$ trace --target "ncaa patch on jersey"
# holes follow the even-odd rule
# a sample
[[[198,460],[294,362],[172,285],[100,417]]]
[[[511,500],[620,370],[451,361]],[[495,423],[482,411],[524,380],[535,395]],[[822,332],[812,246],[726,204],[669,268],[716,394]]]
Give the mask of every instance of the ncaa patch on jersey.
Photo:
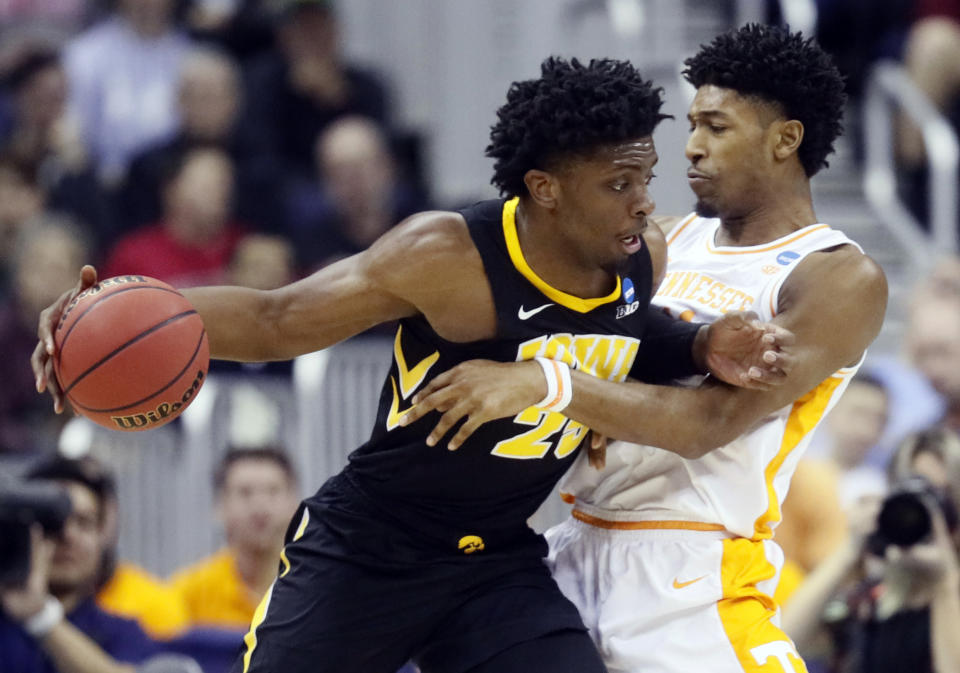
[[[634,301],[635,295],[635,291],[634,286],[632,282],[629,278],[624,278],[622,282],[622,296],[624,301],[628,304]]]
[[[780,265],[785,266],[789,265],[794,261],[800,258],[800,254],[796,252],[792,251],[784,251],[777,256],[776,260]]]

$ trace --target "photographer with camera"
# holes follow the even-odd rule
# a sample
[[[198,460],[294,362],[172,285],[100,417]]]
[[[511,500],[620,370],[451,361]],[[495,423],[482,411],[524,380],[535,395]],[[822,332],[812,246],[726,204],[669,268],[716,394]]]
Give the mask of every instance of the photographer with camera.
[[[824,670],[833,673],[883,673],[887,671],[919,673],[954,673],[960,670],[960,549],[956,504],[960,497],[960,439],[948,429],[936,428],[909,436],[898,448],[890,464],[890,493],[885,497],[859,501],[850,516],[851,534],[848,541],[820,564],[799,587],[783,610],[783,628],[808,658],[811,671]]]
[[[0,558],[0,565],[7,570],[22,568],[26,577],[12,579],[13,573],[5,571],[0,593],[0,673],[131,673],[136,665],[158,652],[158,646],[148,638],[135,622],[108,614],[97,606],[94,599],[104,548],[110,542],[106,530],[106,507],[109,485],[104,474],[91,469],[85,461],[57,457],[41,464],[28,472],[26,485],[20,491],[29,495],[31,485],[51,482],[59,485],[69,498],[69,508],[64,508],[59,523],[53,514],[57,508],[50,496],[20,497],[20,512],[46,511],[47,516],[21,517],[24,527],[29,526],[29,544],[20,549],[15,545],[3,544],[4,555],[19,555],[23,557]],[[13,509],[8,505],[0,508],[8,516]]]

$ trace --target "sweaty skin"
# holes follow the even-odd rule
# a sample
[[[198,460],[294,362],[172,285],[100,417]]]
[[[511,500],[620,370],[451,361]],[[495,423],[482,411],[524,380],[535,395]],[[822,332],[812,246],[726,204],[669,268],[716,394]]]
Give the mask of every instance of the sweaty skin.
[[[573,371],[573,399],[563,414],[608,437],[670,450],[686,458],[696,458],[735,439],[760,419],[801,397],[836,370],[856,363],[879,332],[887,304],[887,282],[879,265],[854,247],[847,245],[811,254],[800,263],[780,290],[778,312],[771,322],[794,336],[789,367],[781,370],[780,385],[768,390],[735,388],[711,380],[695,390],[648,385],[635,382],[614,383]],[[689,184],[698,198],[697,211],[707,216],[721,216],[722,224],[716,246],[748,246],[770,241],[817,222],[810,195],[809,181],[795,155],[804,135],[801,122],[778,116],[773,108],[720,86],[700,86],[688,114],[691,130],[686,150]],[[433,379],[414,399],[416,407],[404,418],[409,425],[434,410],[442,413],[428,441],[435,442],[459,422],[465,421],[448,445],[456,449],[482,422],[514,415],[542,399],[547,387],[536,363],[505,364],[477,361],[467,362]]]
[[[331,265],[302,280],[275,290],[264,291],[238,287],[203,287],[183,291],[202,317],[209,336],[211,357],[239,361],[263,361],[288,359],[327,347],[381,323],[422,313],[439,336],[453,342],[469,342],[492,338],[496,332],[496,316],[490,287],[463,218],[455,213],[434,211],[415,214],[382,236],[368,250]],[[582,297],[605,296],[616,283],[616,267],[628,255],[625,240],[642,233],[654,204],[647,191],[656,157],[650,137],[614,146],[580,162],[576,171],[562,166],[555,172],[532,170],[525,175],[529,195],[521,198],[518,231],[529,264],[539,276],[562,291]],[[698,347],[732,345],[731,359],[747,358],[728,365],[736,383],[765,387],[780,377],[787,358],[777,351],[776,339],[790,336],[765,326],[748,325],[734,318],[709,330],[713,333],[731,332],[727,343],[698,338]],[[39,391],[50,390],[57,412],[63,409],[63,397],[52,371],[52,330],[71,297],[97,281],[94,268],[84,267],[78,286],[40,314],[38,344],[31,359]],[[767,352],[780,359],[774,366],[763,359]],[[728,353],[718,352],[717,361],[726,361]]]

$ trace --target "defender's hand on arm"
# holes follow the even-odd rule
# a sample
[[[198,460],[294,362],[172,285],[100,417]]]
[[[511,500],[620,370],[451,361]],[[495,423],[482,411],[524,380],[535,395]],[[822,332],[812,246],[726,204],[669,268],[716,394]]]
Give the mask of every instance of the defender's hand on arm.
[[[64,310],[77,295],[96,284],[97,280],[97,272],[93,266],[86,265],[81,268],[78,285],[61,295],[54,303],[42,311],[39,317],[37,334],[38,342],[31,357],[31,365],[34,373],[38,394],[46,390],[52,395],[55,413],[62,413],[64,396],[54,373],[52,356],[56,353],[53,334]]]
[[[502,363],[485,360],[475,360],[462,363],[436,377],[413,397],[414,406],[403,418],[401,425],[409,425],[434,410],[441,412],[440,418],[426,441],[432,447],[459,421],[466,420],[448,443],[448,449],[455,450],[482,424],[493,419],[511,417],[540,401],[546,395],[547,387],[541,367],[536,362]]]
[[[694,344],[694,358],[703,368],[719,379],[729,384],[756,390],[768,390],[783,384],[794,363],[789,347],[795,342],[795,336],[791,331],[779,325],[761,322],[755,312],[730,312],[699,331]]]

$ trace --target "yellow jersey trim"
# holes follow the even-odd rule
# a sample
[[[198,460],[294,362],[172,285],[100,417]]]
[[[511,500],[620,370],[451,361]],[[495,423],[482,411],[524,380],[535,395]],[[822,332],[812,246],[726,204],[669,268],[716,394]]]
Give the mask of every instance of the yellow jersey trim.
[[[779,452],[768,465],[764,472],[768,502],[768,509],[755,522],[753,540],[768,539],[773,537],[773,525],[781,519],[781,509],[774,485],[774,481],[787,457],[818,424],[826,412],[827,407],[837,388],[846,378],[842,376],[831,376],[796,401],[793,405],[787,421]]]
[[[615,288],[608,296],[586,299],[575,296],[554,288],[538,276],[527,263],[520,247],[516,226],[516,211],[519,201],[519,196],[505,202],[503,209],[502,223],[506,244],[510,258],[515,268],[543,294],[558,304],[581,313],[586,313],[600,306],[617,300],[621,293],[621,277],[617,275]]]

